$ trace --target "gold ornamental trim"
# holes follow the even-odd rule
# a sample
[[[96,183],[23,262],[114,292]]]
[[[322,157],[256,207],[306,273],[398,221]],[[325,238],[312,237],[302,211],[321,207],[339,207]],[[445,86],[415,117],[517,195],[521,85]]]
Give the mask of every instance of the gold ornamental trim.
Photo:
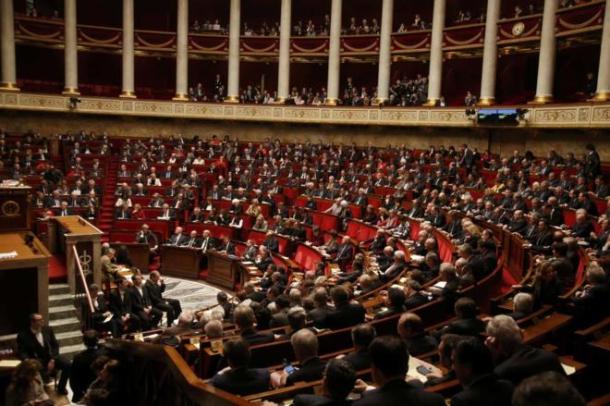
[[[318,52],[322,50],[329,45],[327,40],[323,42],[323,44],[318,47],[310,49],[299,47],[294,41],[291,45],[297,50],[304,53],[314,53]]]
[[[379,46],[379,39],[376,39],[373,44],[360,48],[353,47],[346,43],[345,39],[342,39],[342,46],[346,49],[353,52],[367,52],[373,49],[378,46]]]
[[[12,200],[9,200],[4,202],[0,208],[0,213],[5,217],[16,217],[20,215],[21,210],[20,205],[16,202]]]
[[[121,37],[122,33],[120,32],[108,39],[97,39],[92,37],[87,34],[81,29],[79,29],[79,33],[82,37],[91,42],[99,44],[111,44],[115,42]]]
[[[445,34],[445,39],[449,42],[455,45],[467,45],[473,43],[477,41],[482,37],[483,33],[483,31],[478,31],[480,32],[473,37],[467,40],[462,41],[453,39],[446,33]]]
[[[600,18],[602,13],[602,12],[601,8],[595,15],[588,20],[582,23],[576,24],[570,23],[560,16],[558,19],[558,23],[565,28],[572,30],[577,29],[583,28],[588,26],[596,20]]]
[[[168,41],[156,44],[147,41],[143,39],[140,35],[136,33],[135,36],[138,42],[139,42],[149,47],[156,48],[165,48],[172,44],[174,42],[175,38],[175,37],[170,38]]]

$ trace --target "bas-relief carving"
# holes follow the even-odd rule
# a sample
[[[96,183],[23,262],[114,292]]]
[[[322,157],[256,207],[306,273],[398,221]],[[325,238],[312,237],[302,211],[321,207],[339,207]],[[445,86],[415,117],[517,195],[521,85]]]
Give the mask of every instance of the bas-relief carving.
[[[81,97],[81,102],[75,112],[94,113],[125,114],[148,116],[179,116],[192,118],[213,119],[222,118],[240,120],[278,121],[282,122],[289,121],[306,123],[319,121],[332,123],[389,125],[396,126],[429,125],[456,127],[472,127],[472,122],[467,119],[462,109],[453,109],[449,108],[428,110],[404,109],[352,108],[302,107],[258,105],[252,106],[190,103],[162,101],[125,100],[102,98],[93,98]],[[561,127],[567,125],[601,127],[610,127],[610,105],[582,105],[557,108],[553,107],[529,107],[532,111],[529,127]],[[68,97],[57,95],[47,95],[0,92],[0,105],[12,109],[32,110],[69,111]]]

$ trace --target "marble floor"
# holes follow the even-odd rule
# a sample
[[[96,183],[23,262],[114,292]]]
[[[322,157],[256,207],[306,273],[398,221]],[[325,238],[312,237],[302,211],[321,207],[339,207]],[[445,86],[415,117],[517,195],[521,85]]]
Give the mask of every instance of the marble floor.
[[[188,280],[165,276],[163,276],[166,285],[166,289],[163,295],[166,298],[179,299],[183,310],[196,310],[209,307],[217,303],[216,298],[217,293],[222,290],[199,280]]]

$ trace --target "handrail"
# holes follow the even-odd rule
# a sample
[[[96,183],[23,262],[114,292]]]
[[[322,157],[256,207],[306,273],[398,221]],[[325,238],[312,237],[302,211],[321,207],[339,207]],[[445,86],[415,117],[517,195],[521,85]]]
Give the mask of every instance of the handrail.
[[[92,300],[90,294],[89,288],[83,271],[79,256],[75,245],[72,247],[76,265],[82,282],[83,284],[87,300],[91,314],[95,311]]]

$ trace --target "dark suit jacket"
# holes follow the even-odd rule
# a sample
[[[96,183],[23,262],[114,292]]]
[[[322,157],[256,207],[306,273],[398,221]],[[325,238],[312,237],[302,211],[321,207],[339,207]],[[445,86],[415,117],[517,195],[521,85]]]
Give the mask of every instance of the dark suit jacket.
[[[356,371],[371,368],[371,359],[367,349],[362,350],[350,352],[343,359],[351,364]]]
[[[70,379],[70,385],[74,394],[71,401],[76,402],[82,398],[89,386],[97,377],[93,370],[91,369],[91,365],[99,356],[104,354],[103,350],[99,348],[90,349],[88,348],[74,356],[70,372],[71,372]]]
[[[460,319],[450,322],[446,327],[442,329],[442,334],[453,334],[473,336],[478,337],[485,329],[486,324],[481,320],[477,318],[472,319]]]
[[[494,371],[498,377],[511,381],[514,385],[518,385],[525,378],[544,372],[551,371],[555,371],[561,374],[565,374],[557,356],[552,353],[525,345],[522,345],[507,359],[497,365]]]
[[[144,311],[144,308],[148,306],[152,306],[152,302],[147,288],[145,285],[142,285],[142,295],[135,286],[131,287],[128,291],[131,296],[132,304],[133,311],[140,312]]]
[[[511,406],[512,393],[514,388],[511,382],[499,379],[493,373],[476,378],[469,386],[465,387],[463,391],[455,395],[451,400],[451,406],[485,406],[489,405],[500,406]]]
[[[115,316],[116,317],[120,317],[126,314],[133,313],[133,308],[132,297],[128,289],[124,293],[123,301],[121,298],[118,289],[112,291],[109,296],[109,305],[110,309]]]
[[[418,292],[411,296],[407,297],[404,304],[407,309],[414,308],[422,305],[428,303],[429,300],[427,296],[422,294]]]
[[[297,382],[309,382],[318,380],[322,378],[323,372],[326,364],[317,357],[308,360],[301,365],[300,369],[295,371],[287,377],[286,381],[286,385],[291,385]]]
[[[352,404],[352,402],[348,400],[334,400],[325,396],[314,395],[310,394],[300,394],[294,397],[293,406],[348,406]]]
[[[249,330],[241,332],[241,337],[245,340],[251,345],[266,343],[274,341],[274,336],[272,333],[264,332],[258,332],[254,330]]]
[[[408,383],[401,379],[397,379],[389,382],[380,388],[363,393],[363,398],[353,403],[354,406],[402,406],[406,405],[429,406],[445,406],[444,398],[440,394],[429,393]]]
[[[40,360],[44,369],[49,360],[59,355],[59,346],[52,329],[45,325],[42,329],[42,333],[44,346],[41,346],[33,332],[29,328],[20,332],[17,337],[17,354],[21,359],[34,358]]]
[[[211,380],[211,384],[214,386],[236,395],[247,395],[262,392],[269,389],[270,377],[269,371],[264,368],[257,369],[251,368],[239,368],[228,370],[221,374],[219,373],[214,376]]]
[[[312,310],[308,313],[308,316],[312,321],[315,327],[320,329],[328,327],[327,324],[327,315],[334,310],[329,306],[318,308],[317,307]]]
[[[165,303],[165,301],[162,296],[162,294],[165,290],[165,284],[159,285],[155,283],[150,280],[147,280],[144,286],[148,294],[151,304],[154,306]]]
[[[438,346],[437,340],[433,337],[427,334],[421,333],[404,341],[406,342],[408,351],[411,356],[416,356],[430,352],[436,350]]]
[[[353,326],[364,322],[365,314],[365,308],[359,303],[351,302],[341,307],[338,307],[327,315],[327,324],[329,328],[336,329]]]
[[[278,253],[279,251],[279,243],[277,239],[278,238],[272,237],[270,238],[266,238],[263,243],[263,244],[270,252],[274,253]]]

